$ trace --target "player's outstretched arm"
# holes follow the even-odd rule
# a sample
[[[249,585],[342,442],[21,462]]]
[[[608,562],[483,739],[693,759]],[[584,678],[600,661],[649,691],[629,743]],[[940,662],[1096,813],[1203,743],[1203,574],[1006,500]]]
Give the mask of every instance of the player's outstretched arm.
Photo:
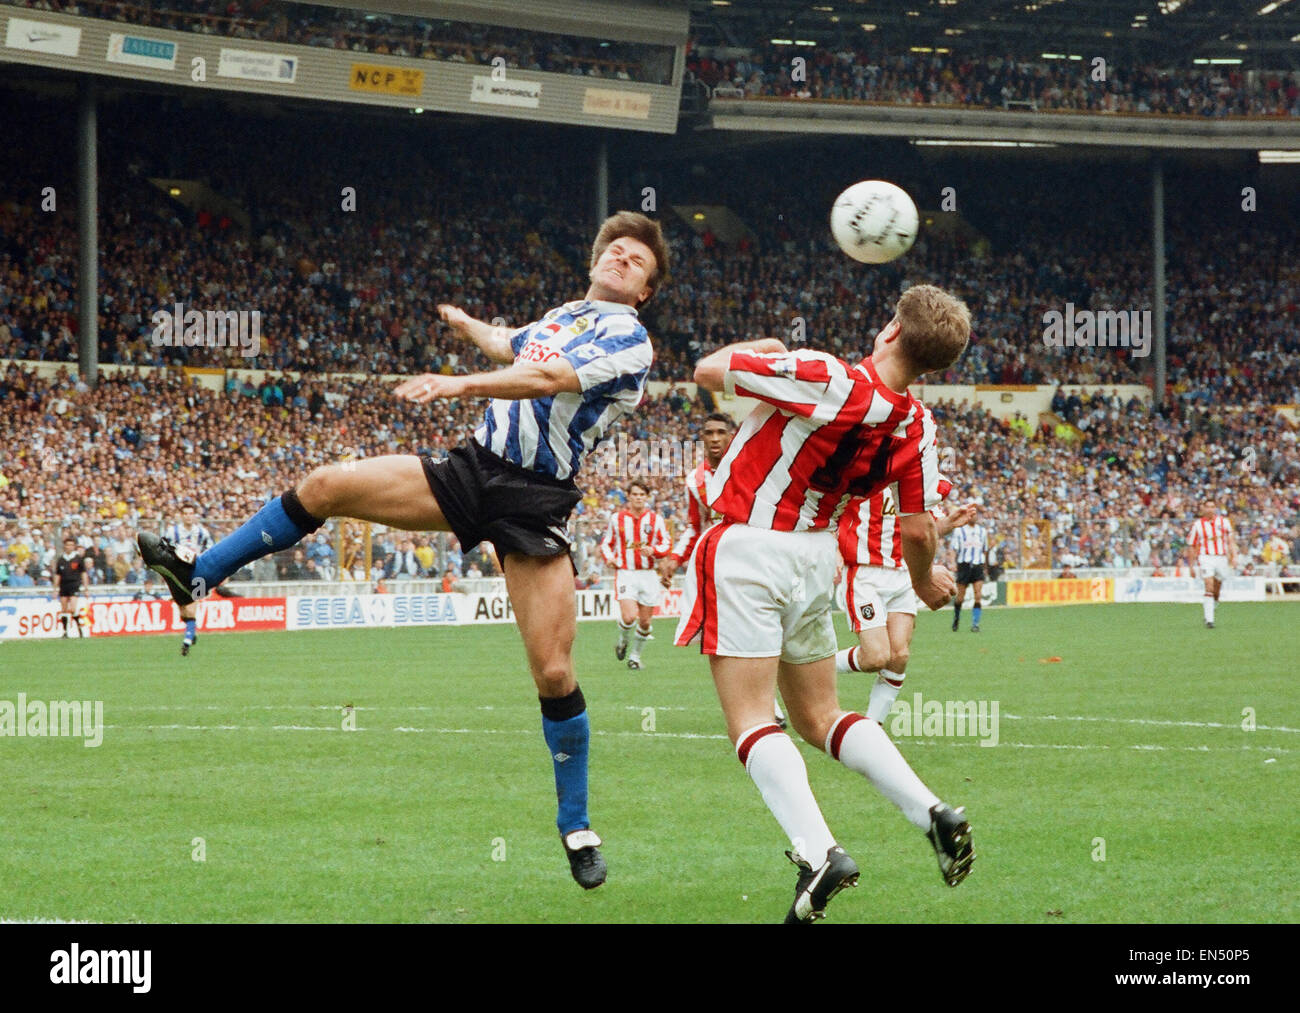
[[[404,381],[394,391],[395,396],[421,404],[437,399],[452,399],[462,397],[486,397],[510,400],[521,400],[554,395],[563,392],[580,393],[582,388],[577,374],[570,363],[561,357],[542,362],[517,362],[507,368],[491,372],[457,376],[425,374]]]
[[[751,351],[761,353],[785,353],[789,350],[779,339],[766,338],[750,341],[734,343],[712,352],[697,364],[694,375],[694,381],[700,386],[712,392],[721,392],[724,388],[723,380],[730,361],[731,353],[739,351]]]
[[[502,326],[496,326],[472,317],[459,307],[449,304],[439,304],[438,308],[439,314],[455,333],[475,344],[484,355],[492,361],[502,363],[513,363],[515,356],[510,341],[510,330]]]

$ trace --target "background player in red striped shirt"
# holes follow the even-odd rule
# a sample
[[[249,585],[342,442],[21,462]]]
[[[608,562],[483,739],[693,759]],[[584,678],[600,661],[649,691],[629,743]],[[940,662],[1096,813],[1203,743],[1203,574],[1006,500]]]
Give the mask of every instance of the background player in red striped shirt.
[[[1188,564],[1196,566],[1204,582],[1203,611],[1206,628],[1214,628],[1215,612],[1223,581],[1231,575],[1237,564],[1237,549],[1232,524],[1227,516],[1219,513],[1216,499],[1211,496],[1204,499],[1201,516],[1193,525],[1188,541]]]
[[[903,683],[918,606],[902,556],[902,542],[898,532],[897,513],[891,490],[887,489],[873,497],[853,501],[840,519],[838,533],[840,552],[846,568],[843,585],[844,606],[852,632],[858,635],[859,644],[836,653],[837,672],[878,672],[865,715],[883,725]],[[937,538],[941,538],[974,520],[978,509],[974,503],[946,513],[934,512]],[[950,484],[941,479],[940,492],[946,497]]]
[[[722,518],[707,502],[707,483],[721,462],[734,437],[735,423],[730,416],[719,411],[707,416],[700,436],[705,450],[705,458],[688,474],[685,485],[687,497],[687,525],[680,535],[671,555],[661,561],[660,573],[668,587],[679,565],[687,564],[702,532]],[[774,709],[774,720],[783,730],[787,725],[787,719],[778,704]]]
[[[664,519],[649,507],[649,488],[638,480],[628,484],[628,509],[616,511],[611,517],[601,548],[605,561],[616,568],[616,598],[620,607],[619,634],[615,649],[616,658],[627,661],[628,669],[642,669],[641,653],[645,643],[651,638],[653,613],[663,599],[664,582],[656,571],[658,561],[671,556],[671,545]],[[633,642],[629,654],[629,635]]]
[[[677,568],[688,560],[701,533],[721,517],[706,502],[708,480],[717,468],[730,444],[734,434],[735,424],[731,417],[721,412],[716,412],[707,416],[701,432],[701,441],[704,445],[705,457],[687,476],[685,484],[687,499],[687,522],[670,556],[661,561],[661,574],[671,580]]]
[[[700,638],[737,754],[790,841],[799,876],[787,923],[806,923],[821,917],[834,894],[858,881],[858,866],[836,843],[812,794],[801,752],[770,718],[778,682],[791,722],[804,739],[869,778],[886,794],[917,780],[880,725],[838,707],[834,659],[836,644],[831,611],[839,554],[834,527],[852,496],[870,496],[897,482],[902,552],[916,592],[932,609],[946,606],[955,588],[950,573],[932,564],[937,540],[934,518],[926,511],[940,502],[934,420],[907,390],[922,374],[950,366],[964,350],[970,332],[969,313],[963,303],[935,286],[917,285],[905,292],[890,323],[876,336],[872,357],[853,367],[825,353],[803,350],[790,353],[774,338],[732,345],[712,353],[698,364],[694,380],[705,389],[758,398],[708,485],[708,503],[725,517],[701,536],[689,566],[677,644]],[[969,860],[971,830],[961,816],[938,804],[929,812],[936,847],[952,866]],[[906,792],[914,796],[925,789],[911,785]]]

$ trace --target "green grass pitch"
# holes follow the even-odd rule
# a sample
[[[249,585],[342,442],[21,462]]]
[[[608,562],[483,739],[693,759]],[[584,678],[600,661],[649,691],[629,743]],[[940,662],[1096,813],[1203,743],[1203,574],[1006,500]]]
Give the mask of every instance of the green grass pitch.
[[[588,894],[571,882],[554,825],[553,783],[534,693],[513,626],[203,636],[187,660],[175,636],[0,644],[0,700],[103,700],[106,731],[98,749],[72,739],[0,737],[0,918],[165,922],[777,922],[788,908],[796,875],[782,853],[787,844],[728,745],[704,658],[669,644],[672,622],[660,622],[638,674],[614,661],[612,622],[580,625],[576,658],[593,725],[592,812],[611,869],[608,884]],[[902,752],[941,798],[968,808],[978,857],[970,878],[956,890],[943,886],[929,844],[866,781],[805,745],[812,784],[834,833],[863,869],[862,884],[831,904],[828,922],[1297,922],[1300,898],[1290,889],[1300,777],[1300,604],[1223,604],[1217,630],[1204,630],[1199,605],[1123,605],[987,611],[980,635],[949,632],[950,615],[921,615],[903,699],[998,701],[1000,744],[990,749],[967,737],[901,739]],[[841,679],[844,706],[865,708],[867,677]],[[344,730],[346,704],[354,706],[355,731]]]

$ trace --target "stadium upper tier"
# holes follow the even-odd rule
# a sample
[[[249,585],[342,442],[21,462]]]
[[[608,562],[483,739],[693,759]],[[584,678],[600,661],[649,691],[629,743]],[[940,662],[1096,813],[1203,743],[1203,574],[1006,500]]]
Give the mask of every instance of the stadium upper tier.
[[[0,0],[0,4],[117,21],[135,28],[157,28],[281,44],[302,45],[358,53],[490,65],[494,58],[504,58],[507,68],[611,78],[667,85],[672,79],[673,47],[586,38],[464,22],[371,12],[357,9],[267,0],[19,0]]]
[[[992,109],[1057,110],[1097,113],[1144,113],[1209,117],[1264,116],[1300,116],[1300,84],[1295,73],[1268,71],[1249,73],[1236,66],[1191,67],[1109,64],[1100,81],[1090,60],[1042,60],[1041,45],[1028,50],[982,54],[970,52],[925,53],[856,47],[804,47],[758,44],[748,56],[724,59],[694,54],[687,63],[688,75],[711,88],[718,98],[766,97],[837,100]]]
[[[729,47],[722,59],[706,48],[687,59],[686,80],[706,84],[719,97],[785,97],[982,108],[1009,108],[1110,113],[1176,114],[1205,117],[1300,116],[1300,86],[1296,74],[1264,66],[1253,72],[1242,66],[1129,65],[1112,60],[1100,82],[1089,59],[1043,60],[1041,40],[1016,40],[997,52],[976,51],[957,37],[916,37],[915,46],[943,51],[914,52],[911,45],[894,48],[825,42],[816,46],[774,45],[765,36]],[[162,28],[210,35],[373,54],[483,64],[502,56],[509,68],[668,84],[672,81],[673,48],[318,5],[257,0],[0,0],[5,5],[113,20],[141,28]]]

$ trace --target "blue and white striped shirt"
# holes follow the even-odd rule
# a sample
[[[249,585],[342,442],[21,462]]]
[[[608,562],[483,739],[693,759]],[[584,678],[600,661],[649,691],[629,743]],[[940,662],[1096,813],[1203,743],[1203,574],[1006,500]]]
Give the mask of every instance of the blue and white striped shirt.
[[[179,522],[173,522],[164,532],[165,536],[175,545],[187,545],[197,553],[204,553],[213,546],[214,541],[208,529],[203,525],[196,522],[192,527],[187,528]]]
[[[620,303],[583,299],[552,309],[542,319],[515,332],[510,341],[517,361],[546,361],[561,356],[573,366],[581,385],[581,393],[562,392],[551,396],[520,400],[492,399],[474,438],[486,448],[512,464],[561,480],[573,478],[582,462],[618,419],[636,408],[643,395],[653,357],[651,341],[634,308]]]
[[[956,528],[951,535],[951,545],[956,555],[957,563],[984,564],[988,545],[988,535],[983,525],[976,523]]]

